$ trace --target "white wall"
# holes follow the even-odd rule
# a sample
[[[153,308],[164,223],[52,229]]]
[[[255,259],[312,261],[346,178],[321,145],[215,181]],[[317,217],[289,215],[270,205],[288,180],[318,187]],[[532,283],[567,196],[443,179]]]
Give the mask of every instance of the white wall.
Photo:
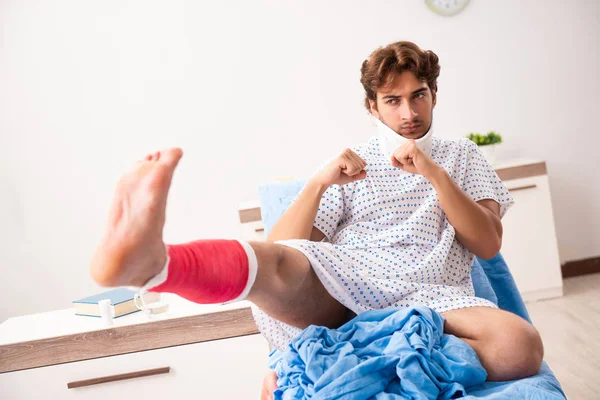
[[[186,151],[172,188],[164,237],[168,243],[202,238],[239,236],[237,203],[257,198],[256,186],[280,176],[304,177],[333,154],[370,136],[373,127],[363,107],[359,70],[362,61],[378,46],[406,38],[438,53],[442,66],[435,120],[439,136],[457,138],[471,131],[497,130],[505,136],[504,157],[539,157],[548,163],[562,261],[600,255],[600,192],[598,162],[597,106],[600,102],[598,42],[600,10],[595,0],[531,2],[516,0],[473,0],[463,13],[448,19],[429,12],[423,1],[299,1],[239,0],[206,2],[96,1],[4,1],[0,5],[0,149],[0,236],[3,297],[0,320],[17,315],[69,307],[72,300],[101,291],[90,279],[86,266],[103,228],[113,186],[123,170],[147,152],[175,144]]]

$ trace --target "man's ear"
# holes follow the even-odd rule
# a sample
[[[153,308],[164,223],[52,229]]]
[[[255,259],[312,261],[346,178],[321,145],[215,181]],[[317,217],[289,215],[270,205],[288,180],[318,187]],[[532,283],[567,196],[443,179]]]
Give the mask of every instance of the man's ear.
[[[369,102],[371,113],[375,118],[380,119],[379,114],[377,108],[376,102],[373,100],[369,99]]]
[[[432,94],[432,108],[434,108],[436,104],[437,100],[437,84],[435,84],[433,89],[431,90]]]

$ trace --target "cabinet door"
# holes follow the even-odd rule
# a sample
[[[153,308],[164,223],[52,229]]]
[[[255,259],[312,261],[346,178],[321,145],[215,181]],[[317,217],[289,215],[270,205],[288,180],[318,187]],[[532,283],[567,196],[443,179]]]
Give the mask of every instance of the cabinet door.
[[[134,399],[259,399],[263,377],[268,369],[268,344],[259,334],[241,337],[180,346],[52,366],[8,373],[0,375],[0,399],[96,399],[100,400],[129,398]],[[91,385],[69,389],[68,382],[75,386],[90,379],[133,373],[143,373],[163,369],[159,374]]]
[[[266,240],[266,238],[264,230],[264,226],[262,221],[255,221],[253,222],[242,223],[240,228],[241,230],[241,238],[246,241],[258,241],[262,242]]]
[[[548,180],[547,176],[534,177],[505,181],[515,201],[514,206],[510,209],[502,220],[504,229],[503,238],[503,243],[501,251],[515,279],[517,285],[522,295],[525,300],[534,300],[562,295],[562,278]]]

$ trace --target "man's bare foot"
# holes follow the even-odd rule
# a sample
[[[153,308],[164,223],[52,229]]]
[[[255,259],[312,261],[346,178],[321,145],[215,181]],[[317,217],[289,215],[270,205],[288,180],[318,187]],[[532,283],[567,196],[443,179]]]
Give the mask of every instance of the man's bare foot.
[[[269,371],[269,373],[264,377],[263,384],[261,394],[261,400],[273,400],[274,391],[278,388],[277,383],[278,378],[277,374],[273,371]]]
[[[90,272],[94,280],[102,286],[143,286],[148,280],[161,271],[166,261],[166,251],[162,238],[165,216],[167,196],[171,183],[174,170],[183,154],[180,148],[172,148],[146,156],[144,160],[138,161],[131,170],[122,176],[117,185],[109,216],[105,234],[90,263]]]

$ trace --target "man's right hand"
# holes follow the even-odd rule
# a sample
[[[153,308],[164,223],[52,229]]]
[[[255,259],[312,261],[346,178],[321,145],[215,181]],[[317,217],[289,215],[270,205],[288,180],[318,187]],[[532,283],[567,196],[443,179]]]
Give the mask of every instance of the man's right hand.
[[[364,169],[367,165],[365,161],[350,149],[345,149],[344,151],[318,172],[311,179],[312,181],[321,185],[326,188],[334,184],[343,185],[355,181],[365,179],[367,174]]]

